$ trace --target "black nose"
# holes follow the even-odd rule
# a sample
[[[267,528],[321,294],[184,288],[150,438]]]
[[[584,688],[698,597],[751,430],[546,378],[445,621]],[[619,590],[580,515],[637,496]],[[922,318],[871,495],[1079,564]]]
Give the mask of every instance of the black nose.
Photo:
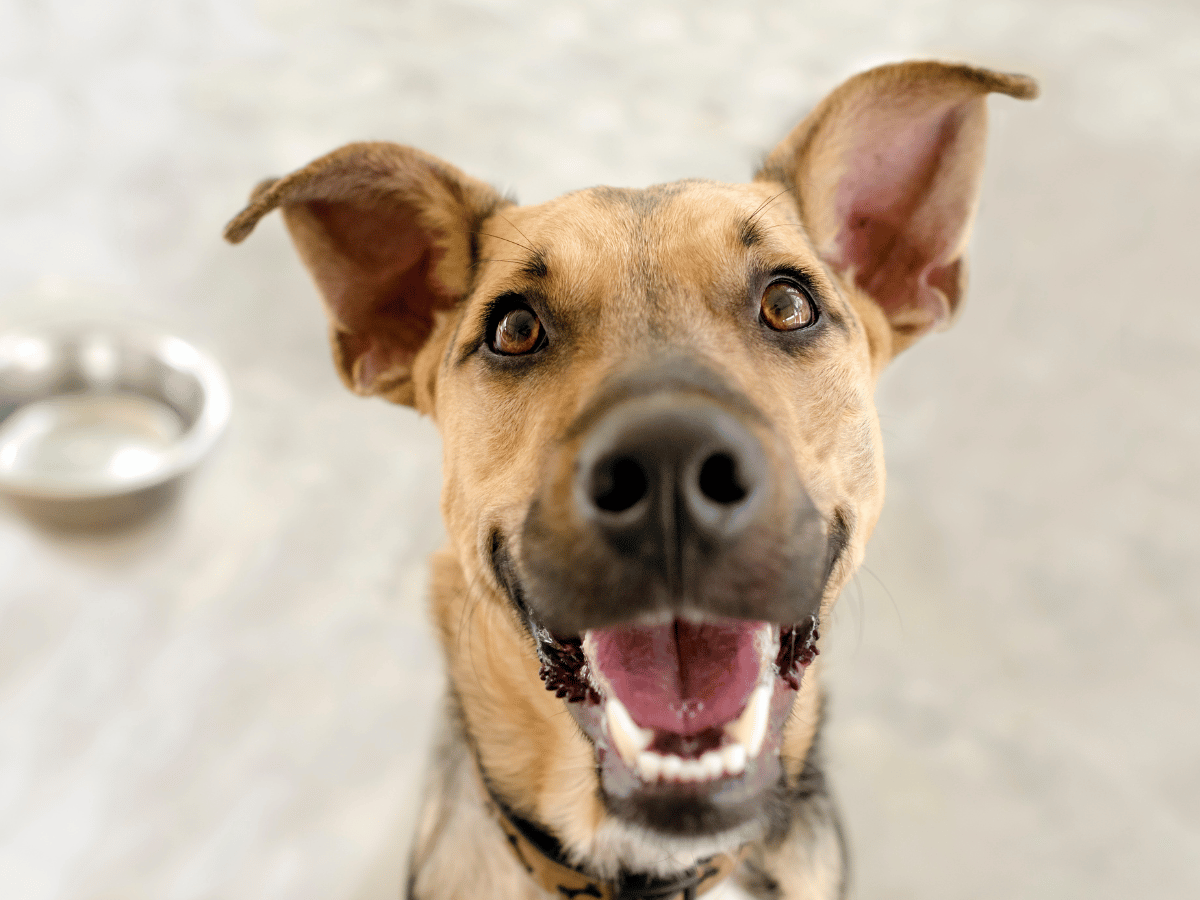
[[[751,521],[767,489],[768,470],[762,445],[736,416],[710,400],[685,395],[663,394],[627,401],[609,412],[593,429],[580,448],[576,472],[576,504],[580,512],[619,552],[672,568],[672,562],[682,558],[690,546],[709,555],[732,543]]]

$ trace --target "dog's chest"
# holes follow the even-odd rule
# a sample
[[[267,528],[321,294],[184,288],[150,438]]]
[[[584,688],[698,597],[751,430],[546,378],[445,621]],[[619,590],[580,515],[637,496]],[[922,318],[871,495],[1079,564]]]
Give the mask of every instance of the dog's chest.
[[[729,879],[716,887],[704,896],[713,900],[757,900],[733,880]]]

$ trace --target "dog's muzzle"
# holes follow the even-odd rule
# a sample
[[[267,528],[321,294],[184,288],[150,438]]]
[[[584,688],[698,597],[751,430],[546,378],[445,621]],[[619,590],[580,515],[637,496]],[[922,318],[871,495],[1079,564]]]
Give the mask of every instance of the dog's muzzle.
[[[591,406],[553,452],[542,487],[528,511],[520,541],[520,557],[506,566],[509,591],[515,594],[538,645],[544,682],[565,701],[595,746],[606,802],[619,816],[659,830],[692,834],[728,831],[761,814],[764,794],[777,784],[782,731],[804,671],[816,654],[817,616],[838,541],[801,484],[785,445],[748,401],[692,382],[617,393],[616,400]]]

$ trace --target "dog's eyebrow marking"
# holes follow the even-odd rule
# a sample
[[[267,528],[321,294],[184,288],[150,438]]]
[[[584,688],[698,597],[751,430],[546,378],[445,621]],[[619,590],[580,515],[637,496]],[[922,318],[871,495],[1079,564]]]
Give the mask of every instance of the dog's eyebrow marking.
[[[523,263],[520,270],[521,274],[533,279],[544,279],[548,277],[549,271],[544,252],[540,250],[533,250],[532,256]]]
[[[743,235],[745,235],[749,229],[757,225],[757,221],[761,215],[765,214],[766,209],[782,196],[792,190],[788,187],[785,188],[761,203],[748,218],[743,226]],[[745,246],[751,246],[748,242]]]
[[[743,221],[739,228],[739,239],[744,247],[750,248],[764,241],[764,234],[759,224],[751,218]]]

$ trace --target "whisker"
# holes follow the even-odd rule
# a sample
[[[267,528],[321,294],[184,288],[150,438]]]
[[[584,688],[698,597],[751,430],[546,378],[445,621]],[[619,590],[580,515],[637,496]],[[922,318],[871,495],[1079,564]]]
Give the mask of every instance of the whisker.
[[[537,252],[532,245],[532,242],[525,233],[520,230],[513,222],[506,217],[498,214],[500,218],[512,227],[527,242],[527,249],[536,256]]]
[[[478,572],[471,582],[467,587],[466,596],[463,604],[458,631],[460,648],[473,657],[471,653],[470,640],[471,626],[473,619],[474,610],[483,599],[483,592],[475,590],[482,585],[482,574]],[[467,642],[463,648],[464,638]]]
[[[528,246],[517,241],[487,232],[477,231],[479,232],[469,232],[471,234],[490,237],[504,241],[526,250],[532,253],[536,254],[536,250]],[[467,234],[468,232],[461,232]]]
[[[523,265],[524,261],[520,260],[497,258],[487,258],[478,260],[472,263],[471,266],[473,268],[483,263],[492,262],[501,262],[510,263],[516,265]]]
[[[884,591],[890,602],[895,613],[902,632],[904,631],[904,622],[902,612],[890,590],[878,575],[871,569],[867,565],[863,564],[860,568],[874,579]]]
[[[747,221],[747,226],[753,226],[756,218],[765,211],[765,209],[782,195],[789,192],[791,188],[786,188],[763,202],[754,212]]]

